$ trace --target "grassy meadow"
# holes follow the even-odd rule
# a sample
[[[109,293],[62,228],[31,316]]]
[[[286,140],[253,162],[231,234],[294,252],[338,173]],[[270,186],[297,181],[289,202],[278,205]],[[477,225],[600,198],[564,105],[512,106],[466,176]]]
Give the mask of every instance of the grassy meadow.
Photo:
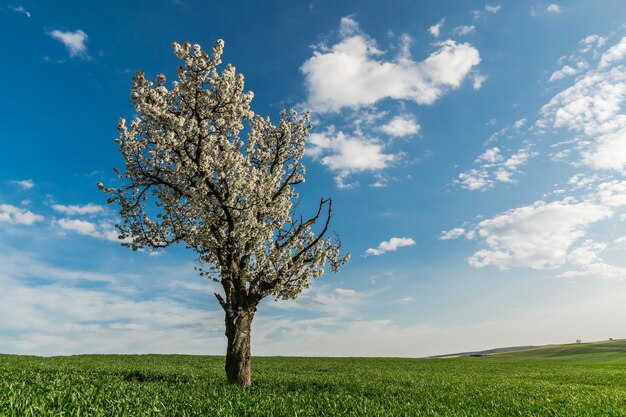
[[[223,369],[224,357],[175,355],[87,355],[45,358],[32,356],[0,355],[0,416],[336,416],[626,416],[626,341],[554,346],[472,358],[428,359],[253,357],[253,387],[242,389],[226,385]]]

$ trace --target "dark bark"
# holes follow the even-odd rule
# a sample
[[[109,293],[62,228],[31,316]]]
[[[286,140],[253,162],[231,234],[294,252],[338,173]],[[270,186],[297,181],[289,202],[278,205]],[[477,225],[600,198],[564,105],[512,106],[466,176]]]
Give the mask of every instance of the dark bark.
[[[225,320],[226,326],[226,334],[228,342],[227,347],[225,371],[227,375],[227,379],[230,384],[241,386],[249,386],[251,383],[251,361],[250,338],[251,325],[254,315],[254,311],[239,310],[232,312],[226,311],[226,316]]]

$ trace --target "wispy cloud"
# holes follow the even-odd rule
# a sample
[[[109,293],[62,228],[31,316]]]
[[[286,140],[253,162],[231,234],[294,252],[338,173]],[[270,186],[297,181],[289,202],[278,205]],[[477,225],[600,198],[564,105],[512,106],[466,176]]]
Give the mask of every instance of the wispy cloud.
[[[458,26],[453,29],[453,32],[460,36],[462,36],[472,34],[475,32],[476,28],[474,25],[461,25],[463,26]]]
[[[338,294],[342,296],[344,296],[351,297],[356,295],[357,294],[356,290],[350,289],[336,288],[335,291]]]
[[[72,32],[68,31],[66,32],[58,30],[52,30],[49,34],[52,38],[57,40],[64,44],[68,51],[71,57],[77,57],[83,59],[89,59],[86,43],[88,36],[83,30],[79,29]]]
[[[55,204],[51,206],[55,211],[63,213],[67,215],[74,215],[95,214],[102,213],[105,209],[105,207],[99,205],[91,204],[92,203],[84,205],[67,205]]]
[[[494,14],[499,12],[502,6],[500,5],[495,5],[485,4],[484,7],[487,12]]]
[[[34,181],[31,179],[27,179],[25,180],[11,180],[10,183],[16,185],[21,188],[21,189],[26,190],[32,189],[35,185]]]

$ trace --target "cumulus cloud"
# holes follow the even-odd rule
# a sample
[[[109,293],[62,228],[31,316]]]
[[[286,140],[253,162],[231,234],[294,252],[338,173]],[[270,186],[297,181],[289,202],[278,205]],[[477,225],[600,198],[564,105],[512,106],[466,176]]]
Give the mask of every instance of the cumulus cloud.
[[[464,235],[465,233],[465,229],[463,228],[453,228],[453,229],[446,231],[442,231],[439,239],[442,240],[449,240],[456,239]]]
[[[549,82],[551,82],[559,80],[567,77],[570,76],[576,75],[578,72],[578,70],[568,65],[564,65],[560,70],[554,71],[551,75],[549,79]]]
[[[389,136],[398,137],[404,137],[414,135],[418,133],[420,129],[420,125],[419,124],[412,115],[407,114],[403,114],[395,117],[387,123],[378,129]]]
[[[83,31],[79,29],[73,32],[67,31],[54,30],[49,33],[51,37],[63,43],[67,49],[71,57],[77,57],[83,59],[88,59],[89,57],[87,51],[86,42],[89,36]]]
[[[485,190],[493,186],[494,182],[489,176],[489,171],[482,169],[470,169],[466,171],[459,174],[457,180],[455,180],[455,183],[459,184],[462,188],[473,191],[476,190]]]
[[[520,173],[520,167],[527,163],[528,160],[539,154],[529,148],[521,148],[504,160],[499,147],[493,147],[486,150],[474,161],[481,165],[477,168],[469,169],[459,174],[455,182],[465,189],[472,190],[486,190],[493,187],[497,182],[514,184],[519,181],[514,177]],[[525,119],[521,119],[517,122],[525,121]]]
[[[563,278],[590,278],[606,280],[622,280],[626,279],[626,268],[609,264],[604,261],[599,254],[607,248],[607,244],[603,243],[598,243],[591,240],[587,240],[581,245],[570,252],[568,256],[568,261],[576,268],[562,273],[556,276]]]
[[[350,174],[368,171],[377,171],[386,168],[399,158],[397,154],[385,153],[385,144],[378,140],[364,137],[357,135],[347,135],[340,131],[335,133],[333,125],[325,132],[311,134],[308,141],[309,145],[306,151],[307,155],[319,161],[330,169],[337,173],[336,180],[340,187],[346,186],[344,180]]]
[[[89,203],[85,205],[65,205],[55,204],[51,207],[56,211],[69,215],[97,214],[103,212],[105,208],[102,206]]]
[[[27,179],[25,180],[14,180],[10,181],[10,183],[16,185],[23,190],[26,190],[34,188],[35,184],[33,180],[31,179]]]
[[[553,4],[549,4],[546,8],[546,13],[557,14],[562,12],[562,9],[558,4],[552,3]]]
[[[475,32],[476,28],[474,25],[463,25],[455,27],[453,31],[458,35],[461,36],[472,34]]]
[[[435,37],[439,37],[441,29],[443,26],[445,22],[445,18],[442,18],[441,20],[434,25],[429,27],[428,31],[431,35]]]
[[[607,38],[596,34],[592,34],[587,36],[578,43],[581,45],[580,52],[585,53],[593,49],[602,47],[605,45]]]
[[[61,219],[57,222],[61,228],[65,230],[77,232],[77,233],[92,236],[97,233],[97,229],[96,225],[92,222],[74,219]]]
[[[411,238],[398,238],[394,237],[388,241],[384,241],[379,244],[377,248],[371,248],[367,249],[365,253],[367,255],[378,256],[383,254],[389,251],[395,251],[401,247],[405,247],[414,245],[417,243]]]
[[[573,84],[556,94],[541,110],[541,117],[535,125],[541,129],[565,129],[579,134],[571,147],[561,152],[569,155],[574,150],[582,157],[580,162],[594,169],[622,171],[626,168],[626,115],[623,111],[623,107],[626,102],[626,73],[624,65],[624,57],[626,57],[626,36],[601,55],[597,68],[591,69],[577,78]],[[595,36],[590,42],[599,42]]]
[[[110,241],[119,242],[118,235],[119,235],[118,231],[113,228],[113,226],[105,222],[95,223],[90,221],[75,219],[62,218],[56,222],[62,230],[74,232],[80,234]]]
[[[45,220],[43,216],[36,214],[28,210],[11,205],[7,204],[0,204],[0,222],[7,222],[11,224],[31,225],[37,222]]]
[[[380,100],[387,98],[412,101],[424,105],[432,104],[448,90],[458,88],[468,76],[474,67],[480,63],[480,55],[478,50],[470,44],[447,40],[437,44],[438,49],[421,62],[413,61],[409,53],[407,45],[409,39],[405,36],[401,53],[396,59],[388,60],[383,59],[384,52],[377,48],[375,41],[359,31],[357,23],[348,17],[341,20],[341,41],[330,47],[319,47],[301,67],[305,79],[308,92],[308,106],[319,112],[336,112],[343,108],[355,108],[372,105]]]
[[[468,262],[475,267],[494,266],[501,269],[520,267],[557,270],[556,276],[569,279],[590,278],[620,280],[626,278],[626,266],[612,264],[603,258],[603,252],[622,242],[614,237],[602,240],[596,232],[601,232],[605,226],[621,227],[616,222],[625,220],[626,194],[626,113],[626,37],[619,39],[601,54],[601,49],[608,40],[600,35],[589,35],[580,42],[579,53],[593,52],[593,56],[582,59],[580,55],[564,56],[559,62],[563,66],[550,77],[551,82],[573,76],[577,77],[552,97],[540,110],[540,117],[530,130],[533,134],[566,133],[568,139],[550,146],[562,149],[552,157],[569,158],[573,166],[589,169],[572,176],[562,184],[555,184],[554,190],[543,196],[572,195],[553,202],[542,201],[509,210],[471,226],[470,231],[486,246],[469,257]],[[516,180],[508,173],[517,171],[533,154],[531,144],[507,158],[503,156],[502,146],[492,146],[475,160],[479,166],[464,172],[457,181],[463,188],[482,189],[490,187],[497,181],[507,182]],[[503,130],[495,135],[494,140],[505,136],[511,140],[511,129]],[[468,232],[462,235],[469,240]]]
[[[615,45],[608,49],[601,57],[599,65],[600,68],[605,68],[614,63],[618,62],[623,61],[626,56],[626,35]]]
[[[503,158],[500,150],[498,147],[494,147],[486,150],[480,155],[477,157],[476,162],[481,162],[496,163],[502,160]]]
[[[489,219],[481,221],[477,226],[478,234],[485,242],[488,248],[477,251],[469,259],[470,265],[477,267],[494,266],[504,269],[515,267],[526,267],[541,269],[564,265],[568,258],[568,251],[576,241],[584,236],[587,226],[612,216],[612,211],[604,205],[588,202],[577,202],[567,198],[549,203],[539,201],[531,205],[513,209]]]

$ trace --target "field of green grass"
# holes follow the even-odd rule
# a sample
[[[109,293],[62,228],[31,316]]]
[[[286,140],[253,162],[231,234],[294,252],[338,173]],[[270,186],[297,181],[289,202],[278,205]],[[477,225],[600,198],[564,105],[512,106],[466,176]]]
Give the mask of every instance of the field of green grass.
[[[600,364],[621,364],[626,366],[626,340],[614,340],[589,343],[580,343],[539,347],[530,349],[518,350],[510,352],[493,354],[488,356],[495,358],[502,358],[525,360],[538,360],[559,363],[577,363]]]
[[[253,386],[243,389],[226,385],[223,369],[224,357],[168,355],[89,355],[45,358],[29,356],[0,355],[0,416],[336,416],[626,416],[626,362],[615,360],[626,341],[613,342],[614,351],[608,352],[608,347],[575,345],[571,348],[599,349],[598,352],[577,353],[578,363],[568,358],[567,345],[561,347],[561,362],[556,362],[555,350],[541,356],[534,350],[532,359],[520,352],[476,358],[431,359],[353,358],[303,358],[253,357]],[[597,353],[607,361],[588,359]]]

